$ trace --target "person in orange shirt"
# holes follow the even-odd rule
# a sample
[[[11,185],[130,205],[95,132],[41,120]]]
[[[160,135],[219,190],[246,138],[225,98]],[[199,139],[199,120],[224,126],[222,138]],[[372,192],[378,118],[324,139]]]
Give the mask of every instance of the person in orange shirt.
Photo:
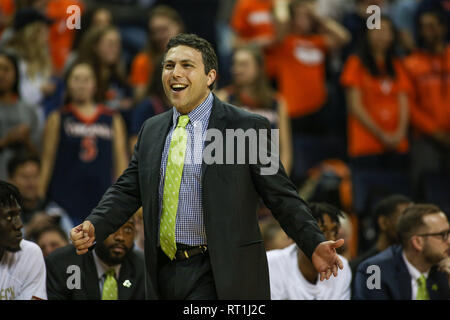
[[[441,193],[440,199],[434,198],[433,202],[444,208],[450,208],[448,189],[450,185],[449,175],[450,171],[450,46],[445,42],[446,36],[446,21],[440,12],[426,11],[419,16],[420,48],[404,60],[404,64],[414,86],[414,90],[411,99],[411,125],[414,131],[414,138],[412,142],[411,161],[413,184],[418,197],[422,199],[426,197],[426,194],[436,197],[437,193]]]
[[[173,9],[165,5],[161,5],[154,8],[150,13],[148,23],[149,35],[148,42],[144,51],[136,55],[132,62],[129,80],[130,84],[134,87],[134,96],[137,101],[141,101],[145,96],[147,85],[151,80],[155,68],[154,63],[160,59],[170,38],[184,31],[184,24],[179,14]]]
[[[393,172],[401,174],[402,179],[399,185],[391,185],[382,187],[402,190],[390,190],[398,192],[406,192],[408,183],[405,170],[408,166],[409,161],[407,152],[409,148],[407,134],[409,115],[409,111],[407,95],[410,90],[408,79],[400,61],[396,57],[395,53],[396,39],[396,31],[391,20],[382,16],[380,29],[367,30],[361,41],[359,49],[356,54],[351,55],[346,62],[341,77],[341,83],[346,91],[348,114],[348,153],[351,163],[355,197],[355,208],[358,214],[362,210],[368,194],[375,183],[371,180],[359,186],[359,182],[366,178],[366,172],[377,174],[380,179],[384,179]]]
[[[80,15],[83,13],[84,7],[81,1],[75,0],[50,0],[47,5],[46,12],[47,16],[55,21],[50,28],[49,33],[49,37],[50,51],[53,67],[56,74],[60,74],[65,66],[66,61],[69,56],[77,29],[69,29],[67,26],[67,21],[75,20],[70,17],[77,13],[76,11],[69,14],[67,12],[67,8],[71,6],[77,6],[80,11]]]
[[[318,16],[314,1],[302,0],[293,0],[289,5],[289,18],[286,23],[277,19],[277,67],[276,78],[279,90],[287,104],[287,113],[291,120],[291,125],[293,133],[294,149],[294,179],[304,180],[307,170],[326,158],[335,156],[328,146],[327,137],[328,126],[325,122],[324,106],[327,101],[325,65],[325,59],[328,51],[338,49],[350,40],[350,35],[341,25],[332,19]]]

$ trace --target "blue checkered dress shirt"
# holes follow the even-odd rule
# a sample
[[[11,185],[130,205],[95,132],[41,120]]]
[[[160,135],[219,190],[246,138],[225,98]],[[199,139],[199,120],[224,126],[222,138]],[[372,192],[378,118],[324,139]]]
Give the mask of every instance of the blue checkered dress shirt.
[[[179,194],[175,234],[176,242],[194,246],[196,245],[207,244],[206,233],[203,218],[202,195],[201,175],[202,167],[201,162],[204,146],[204,139],[208,125],[213,103],[213,96],[211,92],[205,100],[188,114],[190,120],[186,127],[188,139],[186,148],[184,165]],[[173,106],[173,123],[170,131],[166,138],[161,162],[159,192],[159,217],[161,217],[164,186],[165,173],[172,134],[177,124],[178,118],[181,114]],[[194,137],[194,131],[197,135],[200,131],[199,125],[201,128],[201,143],[195,143],[200,136]]]

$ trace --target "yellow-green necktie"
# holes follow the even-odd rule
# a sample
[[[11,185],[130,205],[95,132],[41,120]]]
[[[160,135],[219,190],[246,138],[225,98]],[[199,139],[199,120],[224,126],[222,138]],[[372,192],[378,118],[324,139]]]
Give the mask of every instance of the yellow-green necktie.
[[[426,283],[426,279],[424,275],[422,275],[417,279],[418,289],[416,299],[417,300],[430,300],[429,294],[427,290]]]
[[[175,230],[176,222],[176,216],[178,205],[179,190],[183,171],[185,154],[187,142],[187,135],[185,127],[189,121],[189,117],[187,115],[183,115],[178,118],[178,123],[172,135],[167,162],[165,175],[163,196],[162,209],[160,228],[160,244],[163,251],[172,261],[176,252]]]
[[[115,278],[115,273],[114,269],[110,269],[105,273],[106,275],[106,279],[103,286],[102,299],[103,300],[118,300],[118,287],[117,282]]]

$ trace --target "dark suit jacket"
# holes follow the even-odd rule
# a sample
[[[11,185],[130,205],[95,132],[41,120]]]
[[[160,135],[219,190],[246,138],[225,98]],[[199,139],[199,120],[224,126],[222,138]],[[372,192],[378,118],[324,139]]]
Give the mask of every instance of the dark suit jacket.
[[[299,198],[295,187],[289,179],[281,165],[277,173],[273,175],[260,175],[261,164],[207,164],[202,162],[202,189],[204,220],[211,263],[218,299],[270,299],[269,281],[267,259],[258,224],[256,212],[259,196],[277,219],[284,230],[310,258],[317,245],[325,239],[320,231],[305,202]],[[166,137],[172,125],[172,117],[173,113],[172,109],[164,113],[148,119],[141,128],[130,164],[119,179],[107,191],[98,205],[86,219],[92,222],[95,228],[96,241],[101,241],[127,221],[132,214],[142,205],[145,230],[146,284],[146,294],[149,299],[159,299],[157,276],[157,244],[159,232],[158,191],[162,153]],[[215,96],[208,127],[220,130],[223,135],[223,145],[226,145],[225,129],[271,129],[267,119],[222,102]]]
[[[101,300],[101,295],[97,271],[92,250],[84,255],[77,255],[73,245],[69,245],[62,248],[58,248],[45,259],[47,272],[47,277],[46,281],[48,300]],[[142,253],[132,250],[126,257],[120,268],[118,283],[118,296],[119,300],[145,299],[145,276],[144,257]],[[67,284],[69,278],[69,283],[74,283],[71,276],[75,274],[73,270],[67,268],[72,265],[79,266],[81,279],[81,289],[69,289]],[[127,287],[123,285],[126,280],[130,280],[131,286]]]
[[[412,296],[411,277],[402,256],[402,247],[397,244],[366,260],[359,265],[355,278],[354,289],[354,298],[360,300],[360,299],[369,300],[412,300]],[[427,280],[427,289],[430,295],[430,300],[442,300],[450,299],[450,290],[447,278],[444,274],[438,271],[436,267],[432,267]],[[381,279],[381,289],[369,289],[366,283],[368,278],[374,273],[372,272],[367,273],[367,268],[371,265],[376,265],[380,267]]]

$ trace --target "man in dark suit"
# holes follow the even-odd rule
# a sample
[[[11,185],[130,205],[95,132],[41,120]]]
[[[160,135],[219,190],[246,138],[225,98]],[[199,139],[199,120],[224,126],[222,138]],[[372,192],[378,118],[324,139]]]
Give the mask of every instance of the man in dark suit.
[[[449,274],[438,269],[438,264],[449,257],[450,251],[449,223],[444,213],[437,207],[433,205],[412,205],[406,209],[397,226],[398,235],[401,240],[402,245],[395,245],[361,263],[355,277],[354,295],[355,299],[374,300],[417,300],[450,299]]]
[[[267,260],[257,221],[256,210],[260,196],[289,236],[295,241],[321,274],[321,280],[336,274],[344,266],[334,250],[343,244],[344,240],[326,241],[304,201],[299,198],[295,187],[288,178],[275,152],[276,163],[268,169],[259,158],[255,164],[247,160],[255,156],[248,150],[258,144],[247,144],[244,149],[236,148],[221,153],[220,147],[233,145],[235,137],[230,138],[224,132],[231,130],[262,132],[267,144],[262,143],[263,149],[270,144],[270,126],[267,119],[222,102],[211,93],[216,78],[217,58],[210,44],[196,35],[181,34],[169,40],[164,58],[162,80],[166,95],[174,107],[169,111],[148,119],[141,128],[130,164],[119,179],[107,191],[98,205],[82,224],[71,230],[71,239],[79,254],[83,254],[125,222],[142,204],[145,230],[146,284],[146,296],[151,299],[270,299],[270,293]],[[195,143],[199,135],[206,138],[200,145]],[[270,170],[275,167],[274,173],[266,175],[264,169]],[[212,162],[205,154],[217,158]],[[215,134],[213,141],[209,141],[210,134]],[[195,138],[187,139],[188,134]]]
[[[85,255],[77,255],[75,247],[71,245],[56,249],[46,258],[47,276],[47,294],[49,300],[122,300],[145,299],[145,276],[144,257],[142,253],[133,250],[135,231],[135,223],[133,217],[104,241],[98,244],[94,250]]]

